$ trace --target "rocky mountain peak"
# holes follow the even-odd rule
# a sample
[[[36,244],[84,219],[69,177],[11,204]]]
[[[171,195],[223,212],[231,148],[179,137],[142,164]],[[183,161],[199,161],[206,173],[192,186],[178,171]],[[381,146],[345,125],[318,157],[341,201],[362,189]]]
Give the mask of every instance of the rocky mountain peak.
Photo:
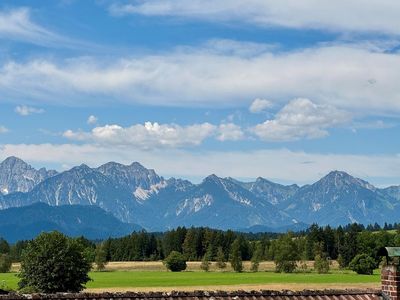
[[[145,170],[149,170],[147,169],[143,166],[143,165],[138,162],[132,162],[130,166],[132,169]]]
[[[48,171],[44,168],[37,170],[19,158],[14,156],[10,156],[0,163],[0,193],[7,194],[17,192],[27,192],[31,190],[34,186],[46,179],[58,173],[54,170]]]
[[[130,191],[142,195],[142,199],[146,194],[146,198],[150,190],[158,189],[166,185],[165,181],[162,177],[158,176],[154,170],[145,168],[144,166],[137,162],[133,162],[133,163],[129,165],[125,165],[113,162],[109,162],[97,168],[96,170],[111,179],[115,182],[123,186]]]
[[[234,183],[234,182],[227,179],[225,179],[221,178],[214,174],[212,174],[203,179],[201,186],[210,186],[215,188],[216,187],[224,187],[224,182]]]
[[[315,184],[332,185],[339,189],[348,188],[351,186],[357,186],[365,188],[373,191],[377,189],[374,186],[367,182],[361,179],[354,177],[343,171],[339,171],[335,170],[336,171],[332,171]]]
[[[70,173],[71,173],[83,175],[93,172],[93,171],[90,167],[85,164],[82,164],[80,165],[72,168],[68,171],[65,172]]]
[[[7,166],[12,168],[17,167],[22,167],[20,166],[26,167],[30,167],[28,164],[21,159],[17,157],[13,156],[9,156],[11,157],[7,157],[4,161],[0,163],[0,166],[3,167]]]
[[[205,182],[212,182],[219,183],[221,179],[221,178],[214,174],[212,174],[208,176],[202,181]]]

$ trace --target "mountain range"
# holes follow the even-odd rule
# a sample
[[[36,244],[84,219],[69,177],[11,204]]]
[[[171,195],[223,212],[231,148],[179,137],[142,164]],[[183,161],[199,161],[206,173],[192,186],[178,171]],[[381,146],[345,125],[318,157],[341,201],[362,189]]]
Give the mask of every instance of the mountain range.
[[[9,157],[0,164],[0,210],[28,206],[40,202],[47,204],[51,207],[86,206],[99,208],[111,214],[121,222],[136,224],[150,231],[160,231],[179,226],[206,226],[223,229],[270,228],[298,228],[313,223],[336,226],[354,222],[366,224],[373,223],[398,222],[400,218],[400,186],[393,186],[383,189],[377,188],[367,182],[340,171],[332,171],[315,183],[303,186],[293,185],[281,185],[260,177],[253,182],[243,182],[230,178],[221,178],[213,174],[207,177],[198,185],[186,180],[173,178],[166,179],[136,162],[129,165],[110,162],[96,168],[91,168],[84,164],[60,173],[42,168],[38,171],[17,157]]]

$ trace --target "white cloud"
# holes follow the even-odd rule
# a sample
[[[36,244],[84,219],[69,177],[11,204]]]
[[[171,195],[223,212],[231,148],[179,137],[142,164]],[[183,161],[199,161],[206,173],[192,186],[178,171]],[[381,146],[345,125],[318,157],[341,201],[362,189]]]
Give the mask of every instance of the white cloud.
[[[39,25],[34,23],[31,19],[30,14],[30,10],[27,8],[20,8],[7,11],[0,11],[0,38],[5,38],[13,40],[24,41],[36,44],[43,45],[56,45],[57,42],[66,41],[58,35],[44,28]]]
[[[92,125],[96,124],[98,122],[98,118],[96,116],[92,115],[90,115],[87,120],[87,124]]]
[[[0,125],[0,134],[7,133],[9,131],[8,128],[7,128],[4,126]]]
[[[240,140],[244,138],[244,133],[241,128],[241,127],[235,124],[231,123],[223,123],[225,124],[220,124],[218,128],[217,139],[221,141],[236,141]]]
[[[340,110],[330,105],[319,105],[314,103],[308,99],[299,98],[291,101],[286,105],[276,114],[274,119],[265,121],[265,122],[254,127],[252,130],[260,139],[267,141],[288,141],[306,138],[310,139],[323,137],[328,135],[328,128],[348,123],[351,119],[350,113]]]
[[[153,168],[161,175],[185,178],[201,178],[213,173],[223,176],[231,176],[237,178],[253,178],[260,176],[278,181],[302,183],[310,183],[333,170],[342,170],[359,177],[383,185],[399,182],[400,156],[395,154],[381,155],[331,154],[309,153],[284,149],[247,151],[205,151],[197,152],[173,149],[151,150],[143,150],[134,146],[124,147],[116,147],[112,145],[93,145],[87,144],[81,145],[65,144],[61,145],[45,144],[8,144],[0,146],[0,158],[3,159],[12,154],[38,166],[52,164],[73,166],[84,163],[94,166],[110,161],[116,161],[127,164],[133,161],[139,161],[147,167]]]
[[[8,10],[0,10],[0,40],[3,39],[34,44],[47,47],[60,48],[70,48],[75,49],[82,48],[86,50],[90,49],[99,51],[101,48],[95,45],[63,36],[55,32],[44,27],[32,20],[31,11],[28,7],[20,7]]]
[[[131,145],[143,148],[164,147],[176,147],[193,146],[201,144],[203,140],[215,134],[216,126],[209,123],[196,124],[187,126],[181,126],[174,124],[162,124],[147,122],[143,124],[136,124],[125,128],[118,125],[107,125],[100,127],[96,127],[90,132],[76,131],[68,130],[64,132],[63,136],[69,139],[73,140],[98,143],[99,144],[121,146]]]
[[[44,59],[23,63],[10,61],[0,66],[0,94],[9,101],[19,101],[23,98],[37,104],[45,102],[55,105],[88,105],[102,101],[103,105],[118,102],[129,103],[140,103],[152,105],[203,106],[213,107],[218,106],[242,107],[247,105],[248,99],[264,95],[278,103],[284,103],[299,96],[312,99],[318,103],[330,104],[334,106],[359,112],[376,114],[400,112],[400,86],[396,78],[400,78],[400,54],[378,52],[374,49],[349,45],[328,45],[320,47],[296,51],[277,53],[267,51],[251,57],[244,57],[233,54],[217,54],[208,48],[187,48],[164,54],[142,56],[112,60],[90,58],[70,59],[57,62]]]
[[[44,112],[44,109],[42,109],[31,107],[24,105],[20,106],[18,106],[15,108],[15,112],[20,115],[23,116],[27,116],[33,114],[39,114]]]
[[[259,113],[264,111],[267,109],[272,107],[273,105],[271,101],[266,99],[264,99],[256,98],[251,104],[249,108],[249,111],[253,113]]]
[[[110,7],[110,12],[115,15],[139,14],[147,16],[169,16],[192,19],[199,19],[220,22],[225,22],[229,21],[250,23],[259,26],[274,26],[304,29],[319,29],[335,31],[366,32],[373,32],[399,35],[400,31],[400,21],[398,17],[400,9],[400,3],[395,0],[370,0],[366,2],[362,0],[342,0],[332,1],[310,0],[249,0],[245,1],[236,0],[144,0],[122,4],[115,4]]]

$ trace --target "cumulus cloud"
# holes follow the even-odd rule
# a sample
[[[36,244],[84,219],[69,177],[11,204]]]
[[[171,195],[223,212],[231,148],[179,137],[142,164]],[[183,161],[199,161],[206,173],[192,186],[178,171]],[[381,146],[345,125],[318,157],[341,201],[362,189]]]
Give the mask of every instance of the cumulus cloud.
[[[199,106],[225,106],[235,107],[248,105],[248,99],[266,95],[277,103],[283,103],[300,96],[312,99],[318,103],[323,103],[363,113],[367,112],[379,113],[400,111],[400,86],[396,78],[400,78],[400,55],[396,53],[380,52],[367,46],[343,45],[326,45],[319,47],[294,51],[277,53],[268,51],[249,57],[244,57],[234,54],[215,53],[207,48],[187,48],[157,55],[146,54],[135,57],[111,60],[91,58],[84,58],[55,61],[44,59],[36,59],[26,62],[9,61],[0,66],[0,93],[10,101],[19,101],[23,97],[33,103],[41,103],[45,101],[54,105],[88,105],[102,101],[103,105],[117,102],[130,103],[140,103],[152,105]]]
[[[215,134],[216,126],[209,123],[196,124],[187,126],[182,126],[174,124],[164,124],[146,122],[143,124],[136,124],[125,128],[116,124],[97,127],[93,128],[91,132],[76,131],[68,130],[64,132],[63,136],[72,140],[90,142],[101,144],[121,146],[131,145],[143,148],[164,147],[176,147],[193,146],[201,144],[203,140]]]
[[[110,5],[110,12],[114,15],[118,16],[132,14],[138,14],[148,16],[166,16],[222,22],[232,21],[249,23],[258,26],[273,26],[303,29],[320,29],[334,31],[367,32],[375,32],[400,35],[400,22],[398,15],[400,4],[397,0],[371,0],[367,3],[362,0],[343,0],[331,1],[309,0],[249,0],[245,1],[237,0],[144,0],[119,4]]]
[[[96,116],[92,115],[90,115],[87,120],[87,124],[92,125],[96,124],[98,122],[98,118]]]
[[[380,185],[388,185],[398,182],[400,166],[400,155],[396,154],[380,155],[370,155],[315,153],[311,153],[299,151],[292,151],[285,149],[241,151],[203,151],[199,152],[173,149],[170,148],[150,151],[144,150],[134,146],[117,147],[113,145],[73,144],[6,144],[0,146],[0,158],[4,159],[8,156],[15,155],[37,166],[51,166],[64,164],[71,166],[86,163],[94,167],[109,161],[116,161],[128,164],[134,161],[139,161],[147,167],[154,168],[160,175],[188,178],[202,178],[213,173],[223,176],[231,176],[237,178],[253,178],[260,176],[277,181],[301,183],[310,183],[318,179],[332,170],[338,169]]]
[[[221,141],[236,141],[240,140],[244,138],[244,133],[241,128],[241,127],[233,123],[224,123],[218,126],[217,139]]]
[[[27,116],[33,114],[39,114],[44,112],[44,109],[31,107],[25,105],[21,105],[16,107],[15,110],[16,113],[22,116]]]
[[[270,100],[257,98],[251,104],[249,108],[249,111],[253,113],[259,113],[264,111],[269,108],[271,108],[273,104],[272,103]]]
[[[9,131],[8,128],[7,128],[4,126],[0,125],[0,134],[7,133]]]
[[[328,135],[328,128],[348,123],[351,119],[351,115],[347,112],[336,108],[330,105],[322,105],[316,104],[308,99],[299,98],[291,101],[286,105],[276,114],[274,119],[265,121],[265,122],[254,127],[252,130],[260,139],[267,141],[287,141],[296,140],[304,138],[312,139],[316,138],[320,138]]]

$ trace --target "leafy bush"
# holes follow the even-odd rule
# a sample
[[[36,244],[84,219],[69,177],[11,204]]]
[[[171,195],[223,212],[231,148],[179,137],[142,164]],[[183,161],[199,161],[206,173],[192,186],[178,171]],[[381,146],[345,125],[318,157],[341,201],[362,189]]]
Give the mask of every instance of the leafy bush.
[[[307,261],[305,260],[301,260],[299,263],[298,267],[298,271],[302,273],[309,273],[312,271],[308,268]]]
[[[296,270],[297,266],[297,265],[296,261],[292,261],[285,260],[277,262],[275,262],[276,265],[275,270],[276,272],[281,273],[281,272],[286,273],[292,273]]]
[[[372,275],[374,270],[376,266],[375,260],[373,258],[366,254],[357,254],[352,260],[349,265],[349,268],[354,271],[358,274],[363,274]]]
[[[19,294],[30,294],[39,293],[40,291],[38,289],[31,286],[27,286],[20,288],[18,291]]]
[[[322,274],[328,273],[330,268],[329,264],[329,260],[325,257],[327,256],[319,255],[319,254],[315,256],[314,267],[317,273]]]
[[[167,268],[168,269],[173,272],[179,272],[185,270],[187,266],[186,263],[186,259],[184,255],[179,252],[175,251],[172,251],[167,258],[163,262]]]
[[[22,256],[20,277],[19,288],[26,290],[33,290],[44,293],[67,292],[79,292],[84,288],[84,284],[90,280],[88,273],[90,269],[90,265],[83,256],[82,247],[75,241],[58,232],[53,232],[49,233],[42,233],[35,239],[29,243]]]
[[[12,265],[12,261],[10,256],[7,254],[0,254],[0,273],[5,273],[10,271]]]

